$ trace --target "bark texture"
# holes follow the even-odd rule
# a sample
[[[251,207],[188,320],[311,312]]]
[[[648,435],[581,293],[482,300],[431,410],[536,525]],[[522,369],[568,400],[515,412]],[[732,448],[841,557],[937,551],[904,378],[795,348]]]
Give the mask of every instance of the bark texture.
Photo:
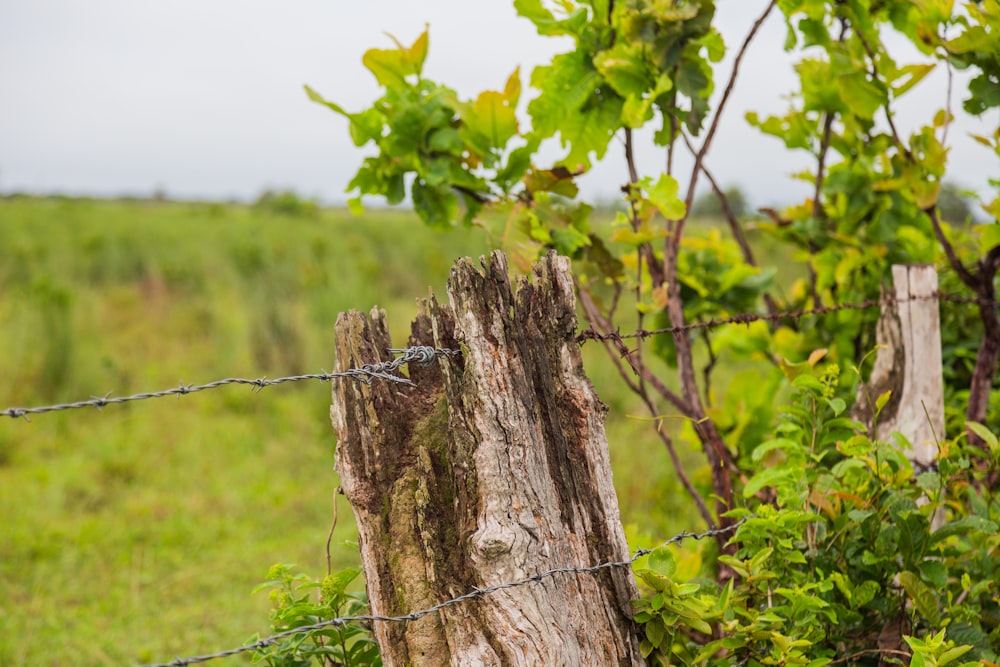
[[[373,614],[404,615],[459,595],[561,567],[585,566],[629,558],[610,469],[604,419],[606,411],[584,373],[577,343],[575,303],[569,260],[551,254],[534,265],[531,279],[510,283],[505,255],[496,251],[478,268],[467,258],[454,264],[448,286],[451,306],[439,305],[433,297],[421,303],[408,344],[462,349],[461,357],[443,358],[428,367],[409,366],[415,387],[386,382],[334,384],[331,415],[338,438],[336,468],[359,525],[361,551]],[[642,665],[636,632],[628,602],[638,594],[629,568],[610,568],[595,574],[558,574],[527,585],[500,590],[407,623],[376,622],[374,629],[387,665]],[[374,310],[367,316],[356,311],[340,315],[336,325],[337,368],[342,369],[388,358],[389,339],[383,310]]]

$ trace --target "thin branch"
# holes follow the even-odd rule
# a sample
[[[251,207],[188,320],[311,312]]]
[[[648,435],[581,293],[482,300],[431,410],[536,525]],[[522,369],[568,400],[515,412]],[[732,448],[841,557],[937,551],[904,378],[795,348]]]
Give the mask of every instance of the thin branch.
[[[701,170],[701,164],[710,147],[727,102],[734,88],[741,62],[753,38],[776,4],[776,0],[770,0],[764,11],[754,23],[743,42],[734,62],[727,85],[717,107],[705,139],[695,158],[687,194],[685,200],[688,212],[692,204],[698,176]],[[680,220],[674,238],[675,245],[679,244],[683,229],[684,220]]]
[[[631,221],[632,231],[637,231],[640,225],[634,195],[631,190],[637,185],[639,180],[634,158],[633,137],[631,128],[625,128],[625,153],[629,179]],[[637,306],[641,303],[642,289],[643,253],[641,249],[637,252],[635,297]],[[636,364],[644,369],[642,340],[636,346],[635,354],[636,358]],[[638,327],[642,327],[644,316],[642,309],[637,307],[636,310]],[[645,392],[645,387],[643,375],[639,374],[639,390]]]
[[[670,133],[670,137],[667,148],[666,174],[673,176],[673,162],[675,141],[678,134],[678,124],[676,116],[674,112],[676,108],[676,99],[677,95],[676,88],[671,91],[670,106],[671,112],[669,115]],[[676,74],[680,65],[675,65],[671,80],[676,80]]]
[[[636,376],[642,376],[658,394],[673,405],[685,416],[691,419],[698,419],[702,417],[696,414],[692,406],[678,394],[670,389],[654,374],[645,366],[637,365],[633,352],[624,343],[621,337],[613,334],[613,330],[611,326],[600,313],[589,293],[581,289],[577,283],[577,293],[580,298],[580,303],[592,328],[596,327],[599,331],[596,337],[609,340],[614,344],[614,348],[618,353],[619,357],[626,360]]]
[[[679,247],[668,243],[666,265],[672,274],[668,278],[667,312],[672,326],[677,328],[673,333],[683,399],[691,406],[692,410],[689,414],[694,420],[694,427],[710,465],[716,499],[717,513],[724,526],[726,521],[722,514],[732,508],[732,490],[730,472],[732,458],[711,418],[707,416],[701,402],[698,385],[695,375],[691,340],[685,325],[685,319],[679,281],[675,280]]]
[[[657,434],[665,446],[680,481],[682,485],[694,501],[702,518],[710,529],[716,528],[716,523],[706,503],[689,478],[677,453],[672,439],[658,423],[656,430]],[[655,419],[658,415],[655,406],[645,391],[640,396],[650,413]]]
[[[978,288],[981,281],[979,276],[973,275],[958,257],[954,247],[945,235],[941,222],[938,216],[936,206],[932,205],[923,211],[930,217],[936,237],[944,250],[950,265],[964,283],[974,291],[979,292]]]
[[[333,495],[333,516],[331,524],[325,544],[325,550],[327,569],[327,575],[332,575],[332,565],[331,546],[332,540],[338,521],[338,515],[337,496],[343,494],[343,488],[338,486]]]
[[[614,341],[611,336],[601,336],[601,341],[617,371],[631,391],[641,399],[654,419],[658,416],[658,412],[644,384],[636,383],[621,362],[623,358],[627,360],[635,373],[636,367],[632,365],[628,348],[621,343],[621,338]],[[667,450],[682,485],[694,501],[703,519],[709,528],[715,528],[715,522],[709,509],[688,476],[678,455],[672,439],[658,426],[656,431]],[[577,292],[580,296],[580,302],[583,307],[584,315],[592,329],[595,326],[608,332],[607,327],[609,323],[597,312],[596,305],[588,293],[580,289],[577,283]]]
[[[632,185],[637,184],[639,180],[637,170],[634,159],[632,132],[631,128],[625,128],[625,153],[627,166],[629,174],[629,183]]]
[[[896,145],[906,156],[908,160],[912,161],[913,157],[911,151],[903,143],[895,125],[889,102],[887,102],[883,108],[890,128],[891,134]],[[862,45],[872,64],[871,75],[874,80],[881,79],[876,62],[876,54],[861,30],[856,30],[855,33]]]
[[[813,216],[818,219],[825,217],[822,207],[821,197],[823,180],[825,175],[825,163],[826,157],[829,151],[832,133],[832,126],[835,114],[832,112],[827,112],[824,117],[823,132],[817,157],[818,161],[816,176],[814,181]]]
[[[705,343],[709,358],[702,370],[703,383],[704,385],[703,390],[705,397],[705,402],[710,406],[712,405],[711,396],[711,375],[719,359],[712,348],[710,335],[708,329],[701,329],[700,334],[702,339]]]

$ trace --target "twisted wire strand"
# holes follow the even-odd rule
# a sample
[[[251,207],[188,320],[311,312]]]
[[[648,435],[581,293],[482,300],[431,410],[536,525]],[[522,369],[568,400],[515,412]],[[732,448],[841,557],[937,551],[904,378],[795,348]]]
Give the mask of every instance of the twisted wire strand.
[[[275,644],[282,639],[306,632],[345,625],[356,622],[410,622],[452,606],[474,599],[481,598],[498,591],[540,582],[558,574],[594,574],[606,569],[628,567],[640,558],[650,554],[657,549],[689,539],[700,540],[732,532],[753,516],[747,516],[739,521],[724,527],[697,533],[685,531],[677,534],[652,549],[637,549],[628,560],[604,562],[593,566],[554,568],[528,577],[483,588],[475,588],[469,592],[421,610],[398,616],[364,615],[339,617],[313,624],[298,627],[263,638],[242,646],[210,654],[175,659],[167,662],[145,665],[139,667],[184,667],[259,649]]]
[[[350,378],[369,384],[376,379],[414,386],[413,382],[403,376],[391,374],[402,366],[413,361],[425,367],[440,357],[458,355],[461,351],[424,346],[414,346],[406,348],[391,348],[390,353],[402,355],[388,361],[369,364],[339,372],[326,372],[289,376],[270,379],[263,377],[255,379],[241,378],[227,378],[199,385],[182,384],[177,387],[160,391],[146,392],[120,397],[109,395],[67,403],[33,407],[13,407],[0,411],[0,416],[28,419],[28,415],[90,407],[100,409],[109,405],[169,396],[181,396],[233,384],[251,386],[255,392],[266,387],[291,382],[310,380],[331,381],[337,379]]]

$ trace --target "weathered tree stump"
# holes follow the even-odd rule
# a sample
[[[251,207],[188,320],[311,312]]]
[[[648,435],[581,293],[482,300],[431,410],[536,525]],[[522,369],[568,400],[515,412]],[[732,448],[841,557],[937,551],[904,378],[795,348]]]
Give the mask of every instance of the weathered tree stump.
[[[534,266],[532,280],[519,280],[512,290],[505,255],[494,251],[480,272],[467,258],[454,264],[448,285],[451,306],[439,305],[433,297],[421,302],[408,344],[460,349],[463,355],[440,360],[427,368],[409,365],[414,387],[386,382],[334,384],[331,416],[339,440],[335,466],[356,517],[372,613],[379,615],[405,615],[466,593],[562,567],[586,566],[629,558],[610,469],[604,421],[606,411],[584,373],[576,337],[575,299],[569,261],[552,253]],[[386,665],[643,665],[628,602],[638,594],[629,568],[608,568],[596,573],[564,573],[471,599],[410,622],[376,622],[374,630]],[[338,370],[388,358],[389,339],[384,312],[375,308],[368,316],[354,311],[339,316],[335,330]]]

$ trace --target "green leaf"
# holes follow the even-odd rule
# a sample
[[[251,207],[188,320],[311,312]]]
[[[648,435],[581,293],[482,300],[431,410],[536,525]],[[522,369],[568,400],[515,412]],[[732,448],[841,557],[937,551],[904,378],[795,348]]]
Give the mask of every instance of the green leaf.
[[[456,195],[445,187],[431,187],[418,180],[412,186],[411,193],[415,210],[424,222],[432,227],[441,228],[451,228],[457,217],[458,204]]]
[[[995,247],[1000,246],[1000,221],[992,224],[978,225],[979,237],[979,249],[981,254],[985,255],[991,251]]]
[[[663,591],[668,589],[672,582],[669,578],[662,575],[652,570],[646,569],[640,569],[635,572],[636,576],[640,578],[644,583],[654,590],[659,591]]]
[[[964,534],[970,532],[979,532],[987,534],[993,534],[998,531],[998,527],[996,523],[979,516],[974,515],[970,515],[949,522],[937,529],[931,536],[931,544],[935,543],[954,535]]]
[[[880,585],[875,581],[871,580],[867,580],[855,588],[851,602],[853,608],[857,609],[873,601],[880,590]]]
[[[668,577],[672,577],[676,571],[676,562],[672,553],[667,546],[662,546],[655,549],[650,553],[648,564],[650,568],[662,575]]]
[[[535,133],[542,138],[552,136],[559,131],[564,118],[579,111],[588,101],[601,83],[601,77],[583,52],[573,52],[554,56],[550,65],[539,66],[534,69],[531,76],[531,85],[542,93],[528,104],[528,111],[532,118]]]
[[[713,26],[706,35],[699,40],[700,44],[706,49],[709,61],[713,63],[717,63],[721,61],[725,55],[725,44],[721,33]]]
[[[743,496],[747,498],[751,497],[763,488],[769,486],[778,486],[785,482],[793,480],[799,473],[790,469],[780,468],[766,468],[752,477],[745,485],[743,491]]]
[[[406,77],[412,75],[420,76],[427,53],[429,42],[428,30],[424,30],[411,47],[407,48],[402,46],[395,37],[389,35],[399,48],[390,50],[376,49],[369,49],[362,58],[363,65],[370,70],[382,86],[388,88],[406,85]]]
[[[695,630],[709,636],[712,634],[712,626],[706,621],[697,617],[691,617],[686,619],[686,623]]]
[[[879,414],[883,408],[889,401],[892,395],[892,390],[888,390],[883,393],[879,395],[875,402],[875,410],[876,414]]]
[[[904,571],[898,575],[900,583],[910,598],[917,612],[926,619],[932,627],[937,627],[940,622],[940,612],[937,598],[934,593],[914,572]]]
[[[578,34],[587,23],[587,11],[581,7],[572,12],[564,19],[557,19],[552,12],[545,8],[540,0],[515,0],[514,5],[515,9],[519,15],[530,20],[536,27],[539,34],[545,36],[552,36],[569,34],[574,35]]]
[[[564,228],[551,230],[551,237],[556,250],[559,254],[572,257],[580,249],[590,244],[590,236],[584,232],[572,226]]]
[[[902,95],[926,77],[935,68],[935,64],[912,64],[900,68],[898,72],[900,76],[897,77],[892,88],[894,96],[898,97]],[[896,83],[905,78],[901,83]]]
[[[362,572],[358,569],[349,567],[327,576],[322,583],[324,598],[328,597],[332,594],[342,594],[350,583],[354,581]]]
[[[929,584],[939,589],[943,589],[947,585],[948,577],[947,567],[941,561],[935,560],[926,560],[918,563],[918,569],[922,579]]]
[[[616,92],[623,97],[634,96],[641,97],[651,86],[654,80],[650,66],[646,63],[643,50],[639,45],[625,41],[618,41],[612,48],[598,53],[594,57],[592,62],[597,70]]]
[[[608,88],[602,96],[595,94],[603,79],[585,53],[578,51],[554,56],[551,65],[535,67],[530,80],[542,93],[528,104],[528,111],[532,118],[535,135],[541,140],[559,133],[562,147],[570,146],[570,153],[559,163],[575,170],[591,166],[590,154],[595,153],[598,159],[603,158],[612,135],[619,129],[623,103],[623,99]]]
[[[831,399],[827,399],[827,403],[835,415],[840,416],[846,408],[846,403],[842,398],[836,397]],[[827,422],[828,429],[830,425],[829,422]]]
[[[509,152],[506,163],[497,173],[495,180],[497,184],[507,192],[524,177],[531,165],[531,159],[538,146],[537,142],[532,142],[527,145],[515,149]]]
[[[800,454],[803,448],[800,444],[792,440],[784,438],[775,438],[766,441],[755,447],[751,455],[752,462],[759,463],[770,451],[777,450],[783,451],[787,454],[793,453]]]
[[[837,86],[841,98],[850,111],[859,117],[870,120],[874,115],[887,101],[885,94],[878,84],[868,79],[866,74],[861,71],[857,71],[837,76]]]
[[[795,377],[792,381],[792,386],[800,389],[807,388],[820,393],[824,390],[824,386],[815,376],[808,374],[803,374]]]
[[[659,648],[665,635],[665,629],[658,616],[654,616],[644,627],[646,637],[654,648]]]
[[[471,105],[465,104],[460,106],[461,117],[466,129],[481,136],[487,140],[487,145],[491,148],[501,148],[505,146],[508,140],[517,133],[518,125],[515,111],[516,101],[512,103],[505,93],[494,91],[483,91]]]
[[[973,649],[973,646],[967,645],[960,646],[957,646],[947,649],[938,656],[937,661],[937,667],[943,667],[957,659],[969,651]],[[981,663],[984,661],[976,661]]]
[[[616,97],[588,110],[580,112],[565,119],[560,129],[561,142],[563,146],[571,145],[570,153],[559,163],[576,170],[589,168],[591,164],[590,154],[593,153],[598,160],[604,157],[608,144],[620,126],[620,118],[623,101]]]
[[[316,103],[326,106],[337,113],[346,117],[350,118],[351,114],[347,112],[340,106],[323,98],[319,93],[307,85],[303,85],[304,89],[309,99]]]
[[[679,184],[673,177],[667,174],[662,174],[655,184],[651,183],[651,179],[647,177],[643,182],[643,187],[646,192],[646,197],[661,213],[666,218],[672,220],[678,220],[683,218],[686,212],[685,202],[678,197]]]

